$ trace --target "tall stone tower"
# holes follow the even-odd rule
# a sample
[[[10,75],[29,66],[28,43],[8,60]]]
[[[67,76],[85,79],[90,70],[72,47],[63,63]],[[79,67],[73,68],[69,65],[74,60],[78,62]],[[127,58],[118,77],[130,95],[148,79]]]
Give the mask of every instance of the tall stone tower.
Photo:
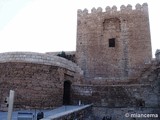
[[[143,66],[147,63],[149,63],[152,57],[151,45],[150,34],[149,21],[148,10],[148,6],[145,2],[143,5],[137,4],[133,10],[131,5],[124,6],[123,4],[120,8],[120,11],[118,11],[116,6],[111,7],[106,7],[105,12],[102,11],[102,7],[97,9],[93,8],[89,14],[87,9],[83,10],[78,10],[77,17],[78,15],[77,22],[77,37],[76,56],[77,64],[83,69],[84,73],[86,79],[94,79],[103,78],[112,80],[118,79],[131,78],[136,75]]]

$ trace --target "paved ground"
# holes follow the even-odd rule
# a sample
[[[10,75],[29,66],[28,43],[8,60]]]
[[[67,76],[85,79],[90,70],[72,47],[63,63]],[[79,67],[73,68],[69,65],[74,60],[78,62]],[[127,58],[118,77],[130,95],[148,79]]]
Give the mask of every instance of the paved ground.
[[[26,114],[26,116],[31,116],[31,114],[30,113],[32,113],[34,119],[33,120],[36,120],[37,113],[40,112],[40,110],[30,110],[30,111],[23,110],[23,111],[15,111],[15,112],[13,112],[13,114],[12,114],[12,120],[17,120],[18,119],[18,116],[20,116],[20,115],[18,115],[18,113],[29,113],[29,114]],[[0,120],[7,120],[7,112],[0,112]],[[45,110],[46,111],[42,110],[44,113],[50,110]],[[22,115],[21,116],[22,116]]]
[[[37,113],[42,112],[44,112],[44,117],[48,117],[51,116],[56,117],[58,115],[62,115],[67,112],[72,112],[72,111],[80,109],[84,107],[83,105],[81,106],[63,106],[56,109],[50,110],[32,110],[28,111],[30,110],[17,111],[13,112],[12,119],[13,120],[17,120],[18,117],[23,115],[24,116],[31,116],[31,114],[32,114],[34,118],[33,120],[38,120],[36,119]],[[7,120],[7,112],[0,112],[0,120]],[[23,114],[17,114],[20,113],[26,113],[25,115]]]

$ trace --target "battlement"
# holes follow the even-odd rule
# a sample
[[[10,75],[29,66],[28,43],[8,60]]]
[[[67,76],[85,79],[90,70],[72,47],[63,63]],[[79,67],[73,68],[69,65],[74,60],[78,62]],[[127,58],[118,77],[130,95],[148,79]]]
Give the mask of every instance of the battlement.
[[[115,5],[111,7],[107,6],[104,11],[101,7],[96,8],[92,8],[90,13],[87,9],[82,10],[78,10],[77,27],[77,39],[76,56],[77,62],[84,72],[86,78],[93,79],[98,77],[107,78],[123,78],[136,76],[137,72],[136,66],[144,65],[145,61],[150,61],[152,57],[151,50],[151,42],[150,37],[149,20],[148,7],[147,3],[143,3],[142,5],[136,4],[134,9],[129,3],[127,6],[121,5],[119,10]]]
[[[123,5],[120,6],[120,10],[118,11],[116,6],[115,5],[111,7],[109,6],[106,7],[104,12],[109,13],[113,13],[118,12],[122,13],[125,12],[123,13],[134,11],[141,11],[148,12],[148,4],[147,3],[143,3],[141,6],[138,2],[135,6],[135,9],[132,8],[132,5],[128,4],[127,6]],[[77,16],[82,16],[90,14],[99,13],[103,13],[103,9],[100,7],[97,8],[97,10],[94,6],[91,10],[91,12],[89,12],[89,10],[85,8],[84,10],[78,9],[77,14],[79,15]]]

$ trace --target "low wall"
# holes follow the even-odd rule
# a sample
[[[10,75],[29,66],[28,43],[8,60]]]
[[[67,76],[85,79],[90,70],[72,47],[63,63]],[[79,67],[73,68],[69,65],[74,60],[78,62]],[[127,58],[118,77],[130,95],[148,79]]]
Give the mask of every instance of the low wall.
[[[116,107],[138,107],[142,106],[149,107],[157,107],[159,106],[157,92],[157,88],[152,87],[150,84],[132,84],[128,85],[76,85],[72,86],[72,99],[74,104],[77,104],[80,99],[82,103],[86,104],[93,103],[94,106]]]
[[[72,107],[71,106],[64,106],[62,107],[66,107],[65,109],[66,109],[65,111],[58,112],[58,110],[55,115],[52,115],[42,119],[40,120],[86,120],[84,119],[88,120],[87,119],[91,120],[92,110],[92,105],[90,104],[91,105],[87,105],[77,106],[77,108],[72,108],[74,109],[67,110],[67,108],[68,107]]]
[[[113,107],[160,107],[160,64],[156,64],[154,61],[153,63],[147,66],[141,73],[137,78],[138,79],[134,79],[131,81],[121,81],[120,83],[120,79],[118,82],[110,80],[110,81],[105,80],[101,79],[97,80],[87,80],[82,84],[72,86],[72,94],[73,100],[72,102],[76,104],[80,99],[84,104],[93,103],[95,107],[96,106]]]

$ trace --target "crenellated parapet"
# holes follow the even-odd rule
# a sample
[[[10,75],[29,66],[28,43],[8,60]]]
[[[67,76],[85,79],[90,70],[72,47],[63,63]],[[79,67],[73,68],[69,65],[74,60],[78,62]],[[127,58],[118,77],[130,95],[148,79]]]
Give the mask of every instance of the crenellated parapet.
[[[78,10],[77,23],[77,37],[76,58],[76,62],[82,69],[86,78],[95,78],[99,77],[110,78],[119,78],[128,77],[132,78],[138,74],[137,66],[143,65],[145,61],[150,61],[152,56],[151,51],[151,43],[150,36],[149,21],[148,6],[146,2],[142,4],[136,4],[133,8],[131,4],[125,5],[121,5],[119,8],[115,5],[111,7],[107,6],[104,10],[100,7],[96,8],[95,7],[90,10],[85,9],[83,10]],[[142,68],[138,68],[139,70]]]
[[[89,12],[89,10],[85,8],[84,10],[78,9],[77,14],[79,15],[77,16],[82,16],[90,14],[99,13],[105,13],[103,12],[110,13],[121,12],[121,13],[125,12],[123,13],[134,11],[144,11],[148,12],[148,4],[147,3],[143,3],[142,5],[138,3],[138,4],[135,5],[135,9],[132,8],[132,5],[128,4],[127,6],[123,5],[120,6],[120,10],[117,10],[117,7],[115,5],[111,7],[109,6],[106,7],[104,11],[103,10],[101,7],[98,7],[97,10],[94,6],[91,10],[91,12]]]

